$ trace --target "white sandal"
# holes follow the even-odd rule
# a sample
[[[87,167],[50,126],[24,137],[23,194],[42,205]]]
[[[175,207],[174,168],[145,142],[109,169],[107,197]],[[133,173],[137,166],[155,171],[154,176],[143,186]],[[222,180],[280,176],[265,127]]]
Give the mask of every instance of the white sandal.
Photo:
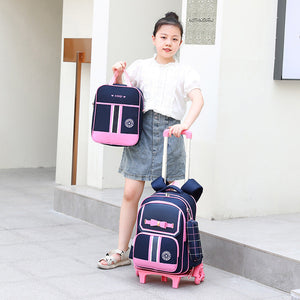
[[[130,248],[129,248],[125,251],[119,249],[113,250],[106,254],[106,256],[98,261],[98,267],[104,269],[110,269],[115,268],[121,266],[130,265],[131,263],[129,256]],[[120,256],[120,260],[118,260],[112,255],[114,254],[119,254]],[[101,261],[104,261],[108,264],[102,264]]]

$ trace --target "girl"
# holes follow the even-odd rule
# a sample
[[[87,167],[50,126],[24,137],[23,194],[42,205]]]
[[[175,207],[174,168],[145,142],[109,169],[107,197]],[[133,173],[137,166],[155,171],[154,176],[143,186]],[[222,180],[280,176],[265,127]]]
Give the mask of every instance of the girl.
[[[172,181],[184,178],[185,162],[185,156],[184,145],[181,132],[190,128],[198,116],[203,106],[203,99],[200,89],[200,82],[198,74],[192,69],[177,62],[174,57],[179,49],[182,42],[183,29],[177,15],[172,12],[166,14],[164,18],[159,19],[155,25],[152,38],[157,52],[153,58],[135,61],[127,70],[132,84],[143,91],[145,101],[144,106],[143,129],[139,143],[132,147],[124,148],[119,171],[124,175],[125,179],[124,193],[121,208],[119,224],[119,236],[118,249],[110,251],[105,257],[100,259],[98,263],[98,268],[109,269],[130,264],[129,255],[129,242],[136,219],[138,204],[144,188],[145,180],[153,180],[161,175],[161,169],[163,141],[163,130],[169,128],[170,136],[174,135],[169,139],[167,171],[167,181]],[[122,75],[126,67],[126,62],[121,61],[114,64],[112,68],[113,72],[118,71],[117,83],[122,83]],[[193,101],[184,122],[180,123],[185,113],[187,99]]]

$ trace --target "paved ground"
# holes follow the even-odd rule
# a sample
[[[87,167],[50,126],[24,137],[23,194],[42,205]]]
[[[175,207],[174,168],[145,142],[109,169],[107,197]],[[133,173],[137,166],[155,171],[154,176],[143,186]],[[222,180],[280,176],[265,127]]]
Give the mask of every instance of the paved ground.
[[[231,300],[262,299],[275,300],[291,298],[288,294],[227,272],[205,265],[206,280],[197,286],[193,283],[192,279],[182,279],[178,289],[172,289],[170,281],[163,283],[156,277],[149,277],[146,284],[140,284],[132,266],[119,268],[109,271],[97,269],[97,260],[110,249],[114,248],[117,238],[117,233],[53,211],[54,169],[38,169],[0,170],[0,300],[31,299],[81,299],[85,300],[100,299],[178,299]]]

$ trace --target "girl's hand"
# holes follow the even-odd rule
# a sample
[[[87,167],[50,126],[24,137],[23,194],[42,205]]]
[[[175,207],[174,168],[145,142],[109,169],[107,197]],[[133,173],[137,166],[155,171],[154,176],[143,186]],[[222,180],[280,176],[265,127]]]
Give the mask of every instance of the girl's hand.
[[[170,127],[169,128],[169,136],[173,135],[178,138],[181,136],[182,131],[187,130],[189,129],[187,125],[183,123],[181,124],[177,124]]]
[[[116,63],[112,66],[112,70],[114,74],[117,70],[121,76],[122,72],[123,73],[126,67],[126,62],[124,61],[120,61]]]
[[[115,82],[115,83],[120,84],[122,84],[122,76],[124,71],[126,67],[126,62],[124,61],[120,61],[116,63],[112,66],[112,69],[113,73],[118,72]]]

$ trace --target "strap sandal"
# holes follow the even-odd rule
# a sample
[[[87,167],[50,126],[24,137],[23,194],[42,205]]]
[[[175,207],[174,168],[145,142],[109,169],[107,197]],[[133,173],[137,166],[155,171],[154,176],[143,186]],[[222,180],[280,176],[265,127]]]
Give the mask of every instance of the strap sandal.
[[[129,248],[125,251],[119,249],[113,250],[106,254],[106,256],[98,261],[98,267],[102,269],[112,269],[121,266],[130,265],[131,263],[129,256],[130,248]],[[116,255],[113,254],[116,254],[121,257],[118,259]],[[101,263],[103,262],[106,262],[106,264]]]

